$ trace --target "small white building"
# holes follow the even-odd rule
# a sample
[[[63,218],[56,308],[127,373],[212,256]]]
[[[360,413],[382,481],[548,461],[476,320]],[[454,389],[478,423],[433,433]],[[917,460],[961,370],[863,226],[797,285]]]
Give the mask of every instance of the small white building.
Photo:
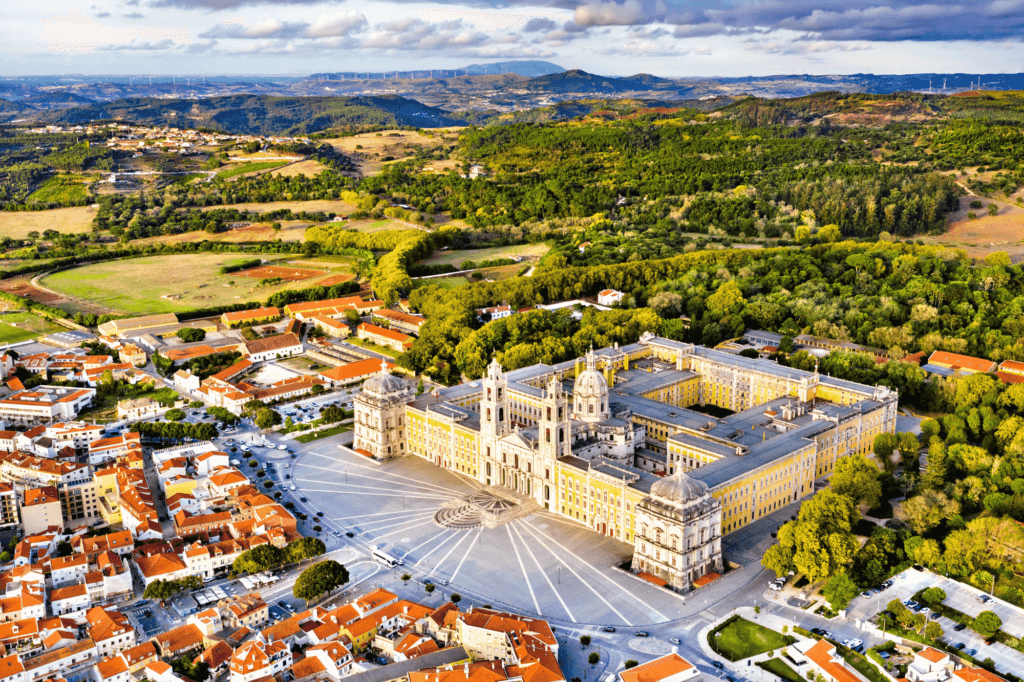
[[[615,305],[621,302],[625,296],[623,292],[611,289],[607,289],[599,292],[597,299],[600,305],[609,306]]]

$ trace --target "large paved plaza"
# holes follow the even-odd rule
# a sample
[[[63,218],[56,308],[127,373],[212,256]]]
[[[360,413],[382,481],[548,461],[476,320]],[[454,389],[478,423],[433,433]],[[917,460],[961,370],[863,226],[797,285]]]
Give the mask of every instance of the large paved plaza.
[[[614,568],[632,554],[632,547],[541,511],[492,528],[451,529],[437,525],[433,516],[446,504],[482,489],[482,485],[411,456],[379,466],[334,444],[323,443],[302,452],[294,464],[292,481],[313,506],[354,534],[357,545],[375,545],[405,563],[396,572],[408,572],[417,580],[430,579],[447,590],[482,599],[496,606],[566,622],[634,626],[678,619],[684,599]]]

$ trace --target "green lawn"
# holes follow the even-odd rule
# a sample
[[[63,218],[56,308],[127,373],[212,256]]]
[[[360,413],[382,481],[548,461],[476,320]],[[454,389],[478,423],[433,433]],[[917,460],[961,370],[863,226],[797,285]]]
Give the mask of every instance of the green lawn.
[[[344,340],[354,345],[391,357],[395,359],[399,358],[402,354],[395,351],[389,348],[370,343],[366,341],[353,337]]]
[[[435,285],[443,289],[454,289],[465,285],[470,282],[467,278],[460,276],[454,277],[447,277],[428,279],[413,279],[413,289],[419,288],[424,286]]]
[[[805,682],[802,677],[787,664],[779,658],[771,658],[766,661],[756,663],[757,666],[775,675],[786,682]]]
[[[338,426],[322,430],[296,437],[295,440],[302,443],[307,443],[324,438],[340,434],[352,430],[352,425],[346,425],[344,426]]]
[[[743,659],[783,647],[796,642],[792,636],[784,635],[742,618],[735,616],[708,634],[708,641],[713,650],[732,661]]]
[[[0,315],[0,344],[11,344],[34,339],[42,335],[48,334],[64,329],[49,321],[29,312],[17,312]]]
[[[888,678],[882,674],[874,664],[861,654],[846,649],[846,653],[843,656],[847,663],[865,677],[872,682],[888,682]]]

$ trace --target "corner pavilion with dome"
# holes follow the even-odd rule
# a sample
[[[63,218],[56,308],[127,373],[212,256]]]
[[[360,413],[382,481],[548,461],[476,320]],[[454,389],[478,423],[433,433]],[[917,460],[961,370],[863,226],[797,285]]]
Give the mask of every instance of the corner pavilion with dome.
[[[381,462],[411,455],[473,479],[531,507],[564,517],[634,547],[632,570],[655,576],[680,593],[690,591],[699,578],[724,569],[720,537],[813,493],[815,480],[830,475],[839,456],[869,451],[878,432],[895,432],[897,394],[884,387],[872,387],[645,334],[638,343],[588,351],[583,358],[552,366],[540,364],[507,372],[493,360],[482,378],[415,397],[411,382],[383,371],[368,380],[355,400],[354,450]],[[696,406],[713,405],[726,416],[710,416]]]

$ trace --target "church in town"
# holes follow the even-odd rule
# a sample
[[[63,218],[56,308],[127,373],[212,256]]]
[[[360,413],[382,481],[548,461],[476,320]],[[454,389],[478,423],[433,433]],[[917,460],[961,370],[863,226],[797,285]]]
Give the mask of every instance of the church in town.
[[[493,360],[482,379],[416,396],[407,381],[383,371],[368,380],[355,400],[354,449],[382,461],[411,455],[511,493],[602,534],[634,546],[632,569],[685,593],[702,577],[723,571],[721,537],[812,493],[815,480],[831,475],[838,457],[870,450],[877,434],[896,432],[897,393],[887,388],[866,386],[739,355],[644,334],[636,344],[590,351],[582,358],[552,366],[541,364],[506,372]]]

